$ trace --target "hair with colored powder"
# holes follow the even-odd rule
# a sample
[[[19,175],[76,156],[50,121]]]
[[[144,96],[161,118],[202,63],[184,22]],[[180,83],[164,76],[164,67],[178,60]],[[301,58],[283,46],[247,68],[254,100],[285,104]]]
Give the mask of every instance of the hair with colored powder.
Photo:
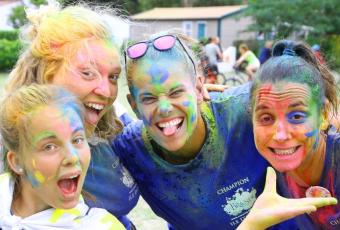
[[[112,47],[119,51],[110,28],[104,19],[103,12],[113,17],[116,10],[107,8],[103,9],[98,7],[92,10],[87,6],[70,6],[60,10],[60,5],[56,3],[45,6],[41,6],[36,10],[27,11],[27,16],[29,23],[23,29],[21,35],[21,39],[24,44],[25,49],[19,58],[14,69],[9,76],[9,81],[5,88],[8,93],[24,85],[28,85],[32,83],[45,84],[50,83],[57,72],[61,67],[67,68],[71,65],[70,61],[80,48],[87,48],[87,43],[89,39],[98,39],[109,43],[113,45]],[[113,105],[108,112],[101,118],[95,130],[96,135],[104,138],[113,136],[122,130],[122,124],[116,116]],[[89,49],[89,57],[91,53]]]
[[[176,40],[175,46],[168,50],[164,51],[160,51],[156,49],[150,44],[147,51],[142,57],[135,59],[131,59],[126,56],[126,76],[130,92],[133,96],[133,88],[132,84],[133,76],[132,72],[135,67],[143,60],[147,58],[154,60],[158,60],[162,58],[167,58],[167,60],[172,60],[175,62],[179,62],[185,64],[185,70],[189,72],[192,77],[193,82],[196,82],[197,73],[195,73],[195,69],[200,72],[199,63],[196,55],[192,52],[192,47],[198,43],[197,41],[181,33],[177,32],[170,31],[166,31],[151,35],[149,39],[152,40],[160,36],[165,35],[172,35],[181,41],[184,47]],[[190,56],[195,64],[195,67],[190,59]]]
[[[273,57],[266,62],[261,67],[257,73],[251,89],[252,105],[254,105],[254,93],[263,83],[274,83],[283,81],[288,82],[294,82],[303,84],[307,84],[312,92],[312,97],[314,101],[318,103],[318,108],[322,109],[325,104],[325,99],[327,99],[331,104],[330,112],[336,113],[338,104],[337,89],[334,77],[326,65],[321,65],[314,55],[310,47],[306,44],[302,42],[297,42],[286,40],[278,41],[273,48]]]
[[[84,107],[77,97],[62,87],[53,85],[40,85],[34,83],[28,86],[24,86],[6,95],[3,100],[0,109],[0,133],[4,147],[4,157],[3,161],[5,166],[5,171],[10,171],[15,181],[17,190],[15,194],[18,194],[18,188],[20,191],[19,182],[20,177],[10,169],[7,163],[7,149],[18,154],[22,154],[26,148],[31,147],[31,137],[27,135],[30,128],[30,118],[34,113],[47,106],[58,106],[62,108],[66,106],[72,108],[78,114],[84,124]]]

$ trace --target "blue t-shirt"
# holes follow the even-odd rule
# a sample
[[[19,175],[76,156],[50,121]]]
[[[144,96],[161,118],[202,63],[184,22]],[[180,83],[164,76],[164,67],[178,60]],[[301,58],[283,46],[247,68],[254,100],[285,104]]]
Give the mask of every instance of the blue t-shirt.
[[[135,206],[139,197],[139,191],[137,185],[126,168],[123,166],[118,157],[112,150],[109,144],[102,140],[97,145],[90,144],[91,152],[91,159],[85,180],[84,186],[84,190],[95,196],[95,201],[86,199],[86,203],[91,207],[95,207],[104,208],[114,215],[124,224],[127,229],[130,229],[130,221],[125,217]]]
[[[340,133],[328,132],[326,146],[326,153],[323,171],[321,176],[321,180],[318,185],[325,188],[330,192],[332,196],[340,200]],[[306,214],[300,216],[295,219],[301,229],[306,229],[310,230],[317,229],[322,229],[333,230],[340,229],[340,204],[320,208],[315,212],[311,213],[310,215]],[[301,198],[305,197],[306,188],[299,187],[295,182],[293,185],[293,181],[284,173],[280,173],[278,176],[278,184],[281,190],[285,197]]]
[[[176,229],[235,229],[247,214],[258,196],[262,193],[267,163],[256,150],[253,139],[251,118],[248,112],[249,84],[223,92],[211,94],[212,100],[207,104],[202,104],[201,109],[207,132],[206,140],[200,151],[195,158],[186,164],[174,165],[165,161],[156,153],[157,145],[150,139],[142,122],[129,124],[124,130],[112,143],[113,148],[135,179],[144,198],[156,214],[168,221]]]

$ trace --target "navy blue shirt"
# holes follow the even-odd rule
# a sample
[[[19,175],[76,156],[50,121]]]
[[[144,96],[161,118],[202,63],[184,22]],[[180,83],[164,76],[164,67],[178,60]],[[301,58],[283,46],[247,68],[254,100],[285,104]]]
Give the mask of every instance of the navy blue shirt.
[[[91,207],[99,207],[107,210],[114,215],[124,224],[127,229],[130,229],[130,221],[125,217],[137,203],[139,196],[139,191],[137,185],[126,168],[123,166],[118,157],[112,150],[109,144],[102,140],[97,145],[90,144],[91,152],[91,159],[85,180],[84,186],[84,190],[88,192],[96,198],[95,201],[86,199],[86,203]]]
[[[205,142],[200,151],[195,158],[186,164],[176,165],[167,162],[160,157],[155,150],[155,143],[150,139],[142,122],[132,123],[125,127],[124,131],[112,142],[112,146],[135,179],[139,187],[141,194],[156,214],[168,221],[176,229],[235,229],[246,216],[258,196],[262,193],[267,163],[256,150],[253,138],[251,119],[248,109],[249,84],[223,92],[211,94],[212,101],[200,107],[207,131]]]

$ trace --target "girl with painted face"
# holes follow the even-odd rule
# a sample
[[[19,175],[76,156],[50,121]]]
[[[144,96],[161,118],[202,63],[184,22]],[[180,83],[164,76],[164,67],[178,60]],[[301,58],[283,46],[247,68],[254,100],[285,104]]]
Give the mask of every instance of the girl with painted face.
[[[203,102],[200,84],[197,78],[201,72],[195,58],[186,44],[191,44],[189,38],[176,34],[166,34],[159,35],[153,35],[150,40],[139,42],[130,46],[125,50],[126,72],[130,93],[128,97],[130,103],[136,114],[142,121],[125,127],[123,133],[118,135],[112,143],[112,147],[126,165],[137,182],[144,199],[148,202],[155,213],[166,220],[176,229],[235,229],[242,221],[262,191],[267,163],[257,152],[253,141],[251,119],[246,110],[249,97],[249,84],[220,93],[212,94],[210,103]]]
[[[117,81],[121,71],[119,49],[115,42],[114,33],[103,19],[103,16],[90,9],[80,6],[72,6],[62,9],[55,5],[49,5],[28,13],[29,24],[23,32],[24,42],[28,43],[23,53],[20,57],[14,69],[10,74],[9,82],[6,88],[9,93],[23,85],[27,85],[32,83],[43,84],[49,83],[64,86],[76,95],[82,102],[85,107],[85,126],[89,141],[92,157],[84,186],[86,190],[96,197],[96,202],[88,201],[89,205],[104,208],[119,218],[129,230],[131,227],[130,221],[124,216],[136,205],[139,195],[139,191],[133,179],[108,144],[108,140],[122,130],[122,124],[114,113],[112,103],[116,99],[118,87]]]
[[[95,228],[106,229],[125,229],[118,220],[104,209],[94,208],[89,208],[80,196],[91,156],[90,149],[85,137],[85,129],[83,125],[84,117],[84,108],[74,95],[57,86],[39,85],[33,84],[24,87],[6,96],[1,104],[0,113],[0,132],[7,151],[6,156],[8,172],[0,175],[0,202],[2,206],[0,210],[0,229],[6,230],[15,228],[24,229],[91,229]]]
[[[260,70],[253,84],[251,95],[252,99],[252,116],[255,144],[261,155],[279,172],[279,185],[285,196],[295,198],[320,196],[325,197],[331,196],[340,198],[340,181],[338,177],[340,170],[340,133],[329,132],[329,117],[334,116],[338,103],[335,80],[325,66],[319,64],[309,47],[299,42],[279,41],[273,49],[273,57]],[[301,229],[340,229],[340,205],[322,208],[308,215],[304,215],[298,218]]]

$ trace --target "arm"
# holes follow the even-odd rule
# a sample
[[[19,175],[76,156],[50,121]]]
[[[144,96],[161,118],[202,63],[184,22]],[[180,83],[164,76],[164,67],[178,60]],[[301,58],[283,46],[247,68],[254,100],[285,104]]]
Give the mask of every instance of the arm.
[[[276,187],[276,175],[274,170],[269,166],[267,170],[266,182],[265,187],[263,192],[257,199],[249,213],[242,223],[238,226],[237,230],[261,230],[282,222],[289,219],[305,213],[309,213],[314,211],[318,208],[329,205],[333,205],[337,203],[336,198],[311,198],[289,199],[282,197],[277,194]]]
[[[238,60],[236,61],[235,66],[238,67],[245,59],[248,54],[248,50],[247,52],[240,56]]]

